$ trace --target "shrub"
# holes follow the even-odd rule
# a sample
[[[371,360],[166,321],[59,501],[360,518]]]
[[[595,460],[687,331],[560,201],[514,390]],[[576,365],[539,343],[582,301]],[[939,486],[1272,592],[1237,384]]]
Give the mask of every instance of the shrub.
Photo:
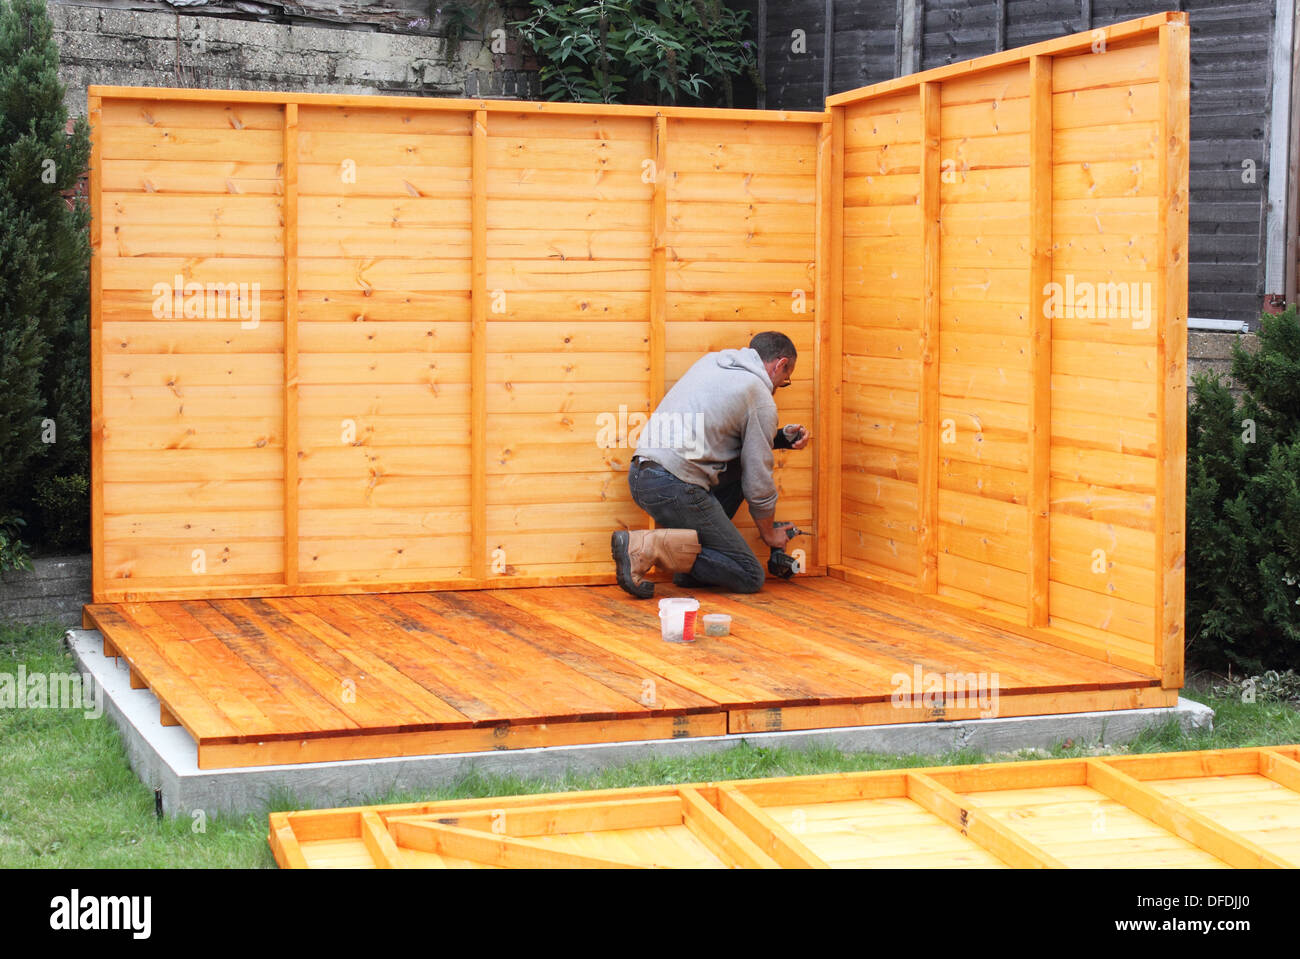
[[[43,531],[43,546],[50,550],[76,550],[84,548],[89,536],[89,483],[84,473],[67,476],[54,476],[37,491],[35,499]]]
[[[32,569],[32,564],[27,545],[20,538],[21,529],[25,524],[21,517],[0,517],[0,572],[22,569]]]
[[[1256,354],[1234,345],[1232,375],[1245,390],[1238,402],[1218,375],[1197,375],[1188,419],[1187,600],[1189,661],[1211,669],[1231,665],[1250,672],[1300,666],[1300,316],[1294,306],[1282,315],[1262,317]]]
[[[533,17],[513,24],[541,63],[539,78],[544,96],[552,100],[613,103],[734,105],[732,80],[746,74],[760,87],[754,43],[740,39],[750,17],[747,11],[729,10],[721,0],[531,0]]]

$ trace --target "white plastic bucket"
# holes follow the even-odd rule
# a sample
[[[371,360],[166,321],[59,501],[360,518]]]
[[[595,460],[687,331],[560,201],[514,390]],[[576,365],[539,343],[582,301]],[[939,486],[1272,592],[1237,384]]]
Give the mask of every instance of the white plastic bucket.
[[[664,640],[670,642],[692,642],[695,638],[695,621],[699,606],[699,601],[686,597],[673,597],[659,600],[659,614],[661,621],[661,635]]]

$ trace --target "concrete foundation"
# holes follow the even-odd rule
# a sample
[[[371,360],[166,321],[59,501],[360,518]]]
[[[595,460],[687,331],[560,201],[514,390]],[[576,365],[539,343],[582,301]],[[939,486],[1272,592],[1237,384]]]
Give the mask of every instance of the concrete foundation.
[[[798,731],[685,739],[538,748],[467,754],[449,754],[224,770],[199,770],[195,743],[183,728],[161,726],[157,699],[145,690],[131,690],[125,663],[102,655],[102,637],[97,630],[68,630],[66,642],[82,670],[91,673],[103,692],[105,713],[121,730],[131,766],[145,784],[159,792],[163,811],[169,816],[193,816],[199,809],[208,817],[266,812],[270,803],[293,808],[317,808],[372,803],[398,790],[430,789],[451,783],[471,772],[539,778],[591,772],[656,756],[682,756],[721,751],[745,742],[766,747],[804,748],[827,745],[849,752],[938,754],[963,747],[988,752],[1051,747],[1067,739],[1080,743],[1116,744],[1126,742],[1148,728],[1175,720],[1186,729],[1210,727],[1214,716],[1209,707],[1181,698],[1177,707]]]

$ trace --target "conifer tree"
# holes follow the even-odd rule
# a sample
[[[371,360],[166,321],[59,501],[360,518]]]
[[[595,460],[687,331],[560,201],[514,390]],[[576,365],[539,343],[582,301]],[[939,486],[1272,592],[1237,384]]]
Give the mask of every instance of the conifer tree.
[[[12,541],[24,521],[36,542],[50,539],[52,520],[71,525],[74,542],[58,544],[67,547],[85,546],[88,513],[84,495],[88,462],[88,212],[83,202],[71,203],[64,195],[74,190],[89,158],[88,124],[82,118],[69,135],[52,26],[43,0],[0,0],[0,569],[21,563],[23,553]],[[39,503],[53,504],[42,513]]]
[[[1206,667],[1236,666],[1250,672],[1300,667],[1300,315],[1294,305],[1284,315],[1262,317],[1256,353],[1234,344],[1232,376],[1245,390],[1239,402],[1216,374],[1197,375],[1188,423],[1187,590],[1189,660]]]

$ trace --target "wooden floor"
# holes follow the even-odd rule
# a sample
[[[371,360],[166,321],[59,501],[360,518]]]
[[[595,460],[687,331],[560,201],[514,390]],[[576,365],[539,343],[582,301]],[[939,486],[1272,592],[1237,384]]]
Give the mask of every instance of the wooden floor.
[[[524,796],[270,814],[269,841],[278,863],[285,868],[678,867],[898,868],[1295,868],[1300,856],[1300,746],[1274,747],[947,767]]]
[[[103,632],[105,653],[127,659],[134,688],[150,688],[161,702],[163,723],[183,725],[197,743],[200,769],[802,729],[1173,705],[1178,691],[1161,689],[1156,680],[939,611],[922,610],[829,577],[801,577],[748,596],[697,591],[703,611],[731,613],[732,636],[673,645],[660,640],[657,603],[633,600],[616,587],[557,587],[448,592],[131,603],[86,606],[85,625]],[[660,584],[659,597],[683,592]]]

